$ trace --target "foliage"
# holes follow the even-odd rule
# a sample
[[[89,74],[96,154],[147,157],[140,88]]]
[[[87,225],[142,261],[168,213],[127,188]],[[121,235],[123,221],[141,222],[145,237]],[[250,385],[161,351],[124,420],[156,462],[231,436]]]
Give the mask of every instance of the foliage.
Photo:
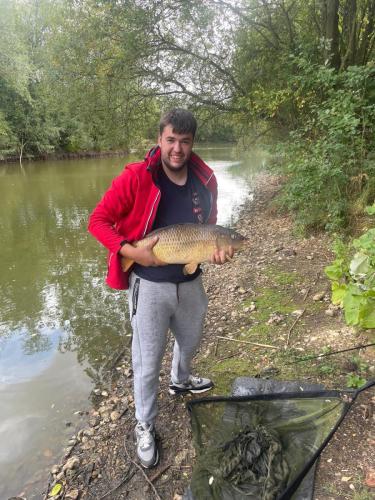
[[[322,374],[326,375],[330,375],[330,374],[334,373],[335,369],[335,367],[331,365],[323,365],[319,367],[319,372]]]
[[[285,156],[296,160],[288,162],[291,185],[286,205],[303,212],[299,217],[303,225],[333,228],[345,223],[349,216],[349,206],[357,197],[342,191],[361,188],[363,198],[371,198],[375,182],[369,174],[373,168],[369,135],[373,121],[373,94],[371,60],[374,54],[373,34],[375,0],[335,1],[333,15],[326,1],[287,0],[271,2],[256,0],[189,0],[126,0],[98,2],[94,0],[0,0],[0,154],[33,155],[51,151],[107,150],[134,147],[146,139],[155,140],[155,130],[160,112],[175,105],[193,108],[202,125],[197,138],[205,140],[237,140],[245,146],[277,129],[293,131]],[[314,198],[326,184],[326,178],[332,181],[326,192],[334,195],[321,207],[322,193],[314,206]],[[299,165],[302,175],[296,175]]]
[[[352,356],[350,360],[355,366],[357,371],[361,372],[365,372],[368,370],[369,366],[363,359],[358,356],[354,356],[356,355]]]
[[[93,0],[78,2],[71,0],[15,0],[11,5],[5,0],[0,0],[0,155],[34,155],[54,151],[67,151],[127,149],[138,145],[146,139],[155,141],[158,119],[162,110],[173,105],[193,107],[205,126],[201,139],[233,140],[233,127],[229,116],[219,116],[209,96],[216,92],[223,99],[223,90],[230,96],[230,84],[217,77],[228,73],[225,66],[232,48],[220,25],[215,9],[209,6],[203,7],[196,1],[188,7],[186,3],[173,0],[162,2],[144,1],[97,2]],[[205,52],[217,48],[218,39],[226,45],[207,67]],[[200,96],[200,106],[195,103],[195,96]]]
[[[142,10],[130,2],[127,8],[117,8],[110,3],[102,4],[93,1],[79,2],[64,0],[53,2],[53,10],[50,0],[15,1],[10,8],[5,0],[0,0],[0,29],[0,68],[0,155],[7,156],[38,155],[54,151],[110,150],[117,148],[125,149],[147,136],[150,127],[159,113],[159,106],[152,96],[141,100],[142,83],[137,76],[137,58],[142,39],[134,40],[134,32],[131,28],[132,23],[137,24],[137,17]]]
[[[351,67],[339,74],[331,68],[312,64],[304,59],[294,57],[292,61],[298,65],[301,74],[291,79],[291,87],[295,89],[292,98],[295,106],[304,109],[303,121],[290,135],[290,139],[283,148],[287,181],[282,201],[283,205],[294,211],[297,224],[305,230],[319,228],[334,231],[346,226],[353,215],[368,202],[372,202],[375,197],[375,139],[372,131],[375,124],[375,66]]]
[[[336,258],[332,264],[325,269],[325,273],[331,281],[332,293],[332,302],[344,308],[346,322],[350,325],[358,325],[364,328],[375,328],[375,228],[371,228],[358,238],[353,240],[347,249],[343,244],[335,246]]]
[[[365,379],[359,375],[351,373],[347,377],[347,387],[354,388],[359,388],[365,384],[366,383],[366,379]]]
[[[368,369],[368,364],[362,359],[358,356],[351,356],[350,362],[355,366],[355,370],[347,375],[347,387],[358,388],[364,385],[366,381],[365,377]]]

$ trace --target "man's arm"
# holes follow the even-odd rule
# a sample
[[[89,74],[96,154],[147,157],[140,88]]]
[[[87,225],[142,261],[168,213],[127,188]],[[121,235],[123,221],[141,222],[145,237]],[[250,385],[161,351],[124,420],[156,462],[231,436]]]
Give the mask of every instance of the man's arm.
[[[89,220],[88,230],[100,243],[113,253],[119,252],[124,238],[116,229],[116,225],[132,208],[134,201],[134,197],[137,190],[137,180],[135,174],[125,168],[122,174],[115,178],[112,183],[110,188],[106,191],[102,198],[91,214]]]

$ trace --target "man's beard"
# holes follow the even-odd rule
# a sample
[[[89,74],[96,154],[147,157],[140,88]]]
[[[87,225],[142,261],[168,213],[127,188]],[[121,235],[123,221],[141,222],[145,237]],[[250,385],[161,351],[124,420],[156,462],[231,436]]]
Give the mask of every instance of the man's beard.
[[[162,162],[165,167],[172,172],[179,172],[181,171],[187,166],[188,162],[189,161],[185,161],[182,165],[178,166],[172,166],[169,160],[162,159]]]

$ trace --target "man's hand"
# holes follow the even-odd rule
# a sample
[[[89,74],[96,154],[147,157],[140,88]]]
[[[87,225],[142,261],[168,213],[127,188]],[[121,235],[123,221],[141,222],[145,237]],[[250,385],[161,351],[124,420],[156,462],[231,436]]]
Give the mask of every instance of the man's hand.
[[[146,267],[151,266],[153,267],[167,265],[167,264],[156,257],[153,252],[153,248],[157,243],[159,238],[155,235],[146,246],[137,248],[128,243],[123,245],[119,253],[124,257],[126,257],[141,265]]]
[[[231,260],[234,254],[234,250],[231,246],[226,250],[222,250],[216,249],[214,253],[211,257],[210,262],[214,264],[223,264],[227,261]]]

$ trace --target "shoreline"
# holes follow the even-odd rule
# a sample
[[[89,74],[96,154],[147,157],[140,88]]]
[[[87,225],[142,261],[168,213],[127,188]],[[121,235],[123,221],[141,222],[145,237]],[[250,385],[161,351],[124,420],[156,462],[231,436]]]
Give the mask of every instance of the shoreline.
[[[109,151],[91,151],[69,152],[58,152],[41,154],[36,156],[22,156],[22,163],[29,163],[41,161],[49,161],[70,160],[96,158],[106,158],[124,156],[135,153],[139,153],[144,154],[149,149],[155,145],[155,141],[149,141],[146,143],[140,144],[140,146],[136,148],[133,147],[121,150]],[[9,164],[20,163],[19,159],[19,155],[12,155],[8,157],[0,157],[0,165],[5,165]],[[236,142],[218,142],[218,143],[207,141],[203,142],[196,142],[195,148],[205,144],[216,144],[219,146],[223,144],[236,146]]]
[[[194,363],[195,372],[214,379],[215,387],[208,395],[229,395],[234,378],[247,375],[265,377],[273,368],[274,378],[305,380],[322,383],[328,388],[344,388],[348,374],[354,371],[353,366],[346,366],[350,356],[342,356],[329,362],[318,360],[292,365],[285,364],[299,355],[320,353],[329,346],[335,350],[366,343],[369,333],[346,326],[340,310],[330,305],[329,284],[323,273],[332,258],[330,238],[325,234],[299,240],[292,235],[291,216],[277,213],[271,203],[281,187],[280,178],[264,173],[258,177],[254,201],[246,200],[234,228],[249,238],[249,246],[234,257],[234,261],[223,266],[204,265],[204,283],[210,301],[201,347]],[[95,392],[97,404],[90,410],[84,427],[77,430],[70,440],[60,463],[52,466],[44,498],[56,483],[61,484],[61,493],[53,498],[142,499],[162,498],[168,500],[181,500],[190,478],[195,455],[193,447],[189,419],[185,404],[192,396],[170,398],[168,391],[172,343],[170,338],[162,367],[159,400],[159,413],[156,428],[160,441],[161,460],[157,467],[148,471],[140,471],[136,464],[133,433],[135,423],[132,393],[132,371],[129,357],[115,355],[112,370],[120,376],[108,389]],[[330,465],[318,470],[315,500],[327,498],[339,499],[352,498],[353,490],[359,491],[371,466],[370,417],[365,421],[353,410],[354,418],[361,419],[361,433],[363,437],[360,446],[354,436],[348,443],[347,473],[335,468],[335,462],[342,463],[340,439],[324,451],[320,462]],[[374,377],[375,351],[368,349],[358,354],[368,366],[368,378]],[[371,397],[367,395],[356,407],[373,405]],[[258,347],[250,342],[274,347]],[[331,492],[334,485],[338,493]],[[340,480],[350,476],[348,481]]]
[[[42,161],[48,161],[71,160],[79,159],[96,158],[100,158],[113,157],[127,155],[132,151],[128,150],[120,150],[118,151],[105,151],[101,152],[93,151],[72,152],[72,153],[67,152],[46,154],[42,154],[38,156],[28,157],[26,156],[22,158],[22,163],[28,163]],[[4,165],[9,164],[20,163],[19,156],[15,155],[7,158],[0,158],[0,164]]]

